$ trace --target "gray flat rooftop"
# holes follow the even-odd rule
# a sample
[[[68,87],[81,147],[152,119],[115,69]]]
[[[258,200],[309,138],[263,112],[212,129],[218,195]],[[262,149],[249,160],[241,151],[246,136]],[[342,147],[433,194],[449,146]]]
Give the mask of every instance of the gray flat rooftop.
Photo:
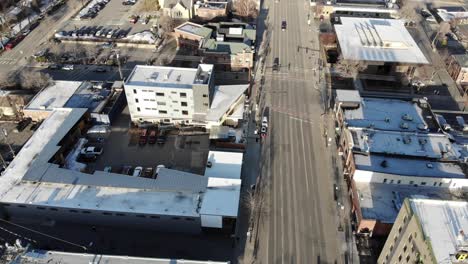
[[[405,27],[403,20],[348,17],[341,17],[341,24],[335,24],[335,29],[342,55],[345,60],[356,61],[379,62],[388,62],[417,64],[427,64],[428,62],[424,55]]]
[[[424,234],[429,241],[437,263],[446,264],[451,264],[451,256],[459,252],[458,247],[461,245],[466,246],[467,237],[464,234],[461,238],[459,232],[468,230],[468,203],[465,201],[447,201],[439,200],[417,199],[411,199],[409,202],[413,212],[417,215],[424,233]]]
[[[367,98],[363,98],[358,109],[344,109],[344,118],[349,127],[353,127],[372,128],[378,130],[403,131],[415,131],[424,132],[424,130],[418,129],[418,126],[427,127],[432,124],[425,121],[425,117],[423,115],[423,110],[418,104],[414,102],[392,99]],[[403,123],[406,123],[405,128],[401,128]]]
[[[352,128],[350,132],[353,138],[354,144],[354,149],[356,152],[375,153],[406,156],[432,158],[437,159],[456,160],[460,157],[460,153],[453,146],[447,135],[443,134],[425,134],[406,132],[380,131],[368,129]]]
[[[155,66],[136,65],[126,82],[125,85],[144,86],[162,87],[185,88],[192,88],[192,85],[200,83],[201,84],[206,84],[211,77],[213,66],[206,64],[200,64],[198,68],[185,68],[177,67]]]
[[[375,219],[385,223],[393,223],[395,220],[405,198],[418,198],[441,199],[451,200],[456,199],[450,192],[448,188],[434,187],[423,187],[421,186],[415,187],[407,185],[401,185],[377,183],[355,182],[356,187],[358,194],[362,214],[364,219]]]
[[[465,178],[465,174],[459,164],[453,163],[445,163],[419,159],[415,159],[401,158],[378,155],[368,155],[354,154],[354,160],[357,170],[371,171],[390,174],[411,176],[426,177],[449,178]]]
[[[219,120],[232,106],[242,95],[247,89],[249,85],[222,85],[220,86],[216,86],[214,92],[213,99],[209,110],[206,117],[206,120],[215,122]]]
[[[89,263],[102,264],[106,263],[119,264],[195,264],[226,264],[230,262],[205,261],[179,260],[175,259],[148,258],[127,256],[107,255],[100,255],[80,253],[75,253],[55,251],[33,250],[29,250],[10,263],[13,264],[29,263],[44,264],[56,263],[77,264]]]

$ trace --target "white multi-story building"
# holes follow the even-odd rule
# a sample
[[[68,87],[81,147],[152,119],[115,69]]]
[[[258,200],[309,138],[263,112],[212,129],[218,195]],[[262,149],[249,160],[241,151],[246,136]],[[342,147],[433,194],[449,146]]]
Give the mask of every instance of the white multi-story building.
[[[213,92],[213,86],[214,78],[212,77],[213,65],[205,64],[201,64],[196,68],[185,68],[158,66],[147,66],[137,65],[128,78],[124,85],[132,122],[175,123],[195,123],[204,122],[206,114],[210,108],[210,98]]]

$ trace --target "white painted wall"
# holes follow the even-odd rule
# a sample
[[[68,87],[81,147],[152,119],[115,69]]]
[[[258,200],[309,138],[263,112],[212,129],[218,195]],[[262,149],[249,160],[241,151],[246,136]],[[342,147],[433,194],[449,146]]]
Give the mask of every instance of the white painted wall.
[[[392,174],[382,173],[370,171],[362,170],[356,170],[353,177],[356,182],[379,183],[410,185],[427,186],[434,187],[455,188],[468,187],[468,179],[464,178],[450,178],[428,177],[409,176]]]
[[[187,121],[191,122],[194,112],[193,92],[192,89],[184,88],[151,87],[145,86],[141,86],[125,85],[125,91],[131,117],[134,122],[141,118],[145,121],[149,121],[156,122],[168,119],[172,122],[176,120]],[[187,97],[182,97],[180,93],[185,93]],[[188,111],[187,115],[183,115],[183,111]],[[186,102],[186,106],[182,106],[182,102]],[[159,97],[158,93],[165,94]],[[166,111],[166,113],[160,112],[161,111]]]

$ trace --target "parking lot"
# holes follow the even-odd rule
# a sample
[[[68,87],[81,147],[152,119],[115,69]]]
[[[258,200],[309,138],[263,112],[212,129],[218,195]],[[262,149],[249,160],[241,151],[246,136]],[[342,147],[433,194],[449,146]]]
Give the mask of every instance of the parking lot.
[[[184,136],[178,136],[177,132],[169,133],[164,144],[151,144],[147,143],[142,146],[138,143],[138,134],[132,134],[129,129],[130,119],[127,107],[112,126],[110,135],[105,141],[103,145],[103,153],[97,158],[96,162],[89,164],[90,170],[103,170],[110,165],[112,172],[121,173],[124,167],[132,167],[128,173],[132,175],[134,168],[141,165],[144,169],[151,166],[154,170],[159,165],[163,165],[169,168],[204,175],[205,166],[209,149],[209,140],[208,135]]]
[[[87,28],[91,28],[96,32],[100,30],[119,30],[119,32],[125,32],[126,36],[140,32],[150,30],[155,21],[155,19],[149,21],[145,24],[141,23],[146,20],[143,16],[135,23],[130,23],[130,17],[134,15],[140,15],[138,10],[140,5],[123,5],[121,0],[111,0],[96,13],[96,17],[90,18],[80,19],[80,13],[67,23],[61,30],[66,31],[72,31]],[[87,7],[86,7],[79,12],[86,13]],[[90,3],[91,7],[93,2]]]

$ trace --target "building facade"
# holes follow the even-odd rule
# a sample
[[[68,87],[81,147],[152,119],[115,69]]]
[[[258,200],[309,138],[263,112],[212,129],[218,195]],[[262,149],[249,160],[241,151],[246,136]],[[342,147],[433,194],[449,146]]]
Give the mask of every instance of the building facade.
[[[203,121],[210,107],[210,96],[213,91],[212,65],[204,64],[200,64],[197,69],[191,68],[182,68],[151,66],[136,66],[124,85],[129,109],[132,121],[138,123],[144,122],[161,123],[180,123],[189,124]]]

